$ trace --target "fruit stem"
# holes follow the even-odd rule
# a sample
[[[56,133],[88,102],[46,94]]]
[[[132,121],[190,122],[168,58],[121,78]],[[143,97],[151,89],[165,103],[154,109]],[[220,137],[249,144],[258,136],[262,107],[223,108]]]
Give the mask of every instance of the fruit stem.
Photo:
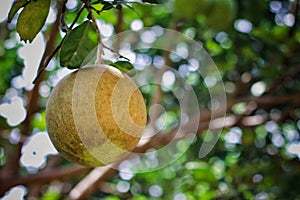
[[[91,19],[94,26],[95,27],[98,39],[98,43],[97,58],[95,62],[95,64],[103,64],[103,59],[102,57],[104,53],[104,46],[102,42],[100,31],[98,27],[97,23],[92,11],[92,7],[90,5],[90,1],[86,0],[82,0],[83,3],[89,14],[89,18]]]
[[[92,23],[94,24],[98,38],[98,43],[97,58],[95,62],[95,64],[103,64],[103,57],[104,51],[104,47],[101,36],[100,31],[98,27],[97,23],[93,14],[90,7],[88,5],[87,8],[91,17]]]

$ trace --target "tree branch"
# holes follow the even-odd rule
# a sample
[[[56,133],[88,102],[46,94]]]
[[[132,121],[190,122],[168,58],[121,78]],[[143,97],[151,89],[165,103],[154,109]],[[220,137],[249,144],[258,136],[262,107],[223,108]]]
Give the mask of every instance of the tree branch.
[[[198,134],[202,134],[204,132],[209,128],[214,129],[220,129],[237,125],[246,126],[244,127],[255,126],[267,122],[271,118],[267,118],[260,115],[250,116],[241,116],[241,119],[235,115],[227,115],[225,118],[222,113],[212,116],[215,118],[211,119],[211,112],[205,112],[205,114],[200,117],[202,119],[192,119],[186,126],[188,131],[189,124],[199,123]],[[88,198],[101,184],[103,182],[117,173],[116,168],[123,160],[128,159],[129,155],[109,166],[101,167],[96,168],[73,188],[68,197],[73,200],[84,199]],[[227,112],[230,112],[231,107],[235,104],[240,102],[244,102],[248,103],[251,102],[256,104],[257,108],[267,106],[267,107],[277,105],[285,104],[289,103],[290,105],[295,104],[300,105],[299,99],[300,97],[300,92],[298,93],[286,96],[275,97],[269,95],[256,98],[252,97],[247,97],[236,99],[237,100],[232,99],[228,101],[228,105],[222,105],[226,107]],[[186,136],[186,131],[178,132],[177,128],[168,134],[158,134],[151,138],[147,141],[142,144],[141,143],[135,148],[133,152],[138,153],[146,152],[145,151],[150,148],[158,148],[165,145],[177,140],[182,139]]]
[[[54,49],[50,55],[49,54],[45,60],[45,62],[43,62],[41,67],[39,69],[36,77],[33,81],[33,84],[35,84],[37,80],[40,76],[43,71],[45,70],[52,59],[60,49],[66,37],[66,34],[62,40],[59,45],[57,45],[55,49]],[[74,20],[68,29],[70,29],[71,30],[74,26],[78,20],[81,14],[85,7],[83,5],[78,12]],[[66,1],[65,2],[66,4]]]
[[[89,15],[91,18],[93,24],[96,30],[96,31],[98,38],[98,45],[97,58],[95,63],[98,64],[103,64],[103,60],[104,48],[102,40],[100,31],[97,24],[96,20],[92,12],[92,6],[90,6],[89,2],[87,0],[83,0],[84,4],[85,4],[85,8],[88,10],[89,14]]]
[[[294,16],[295,19],[293,27],[290,29],[289,34],[290,36],[294,36],[295,33],[297,29],[298,21],[299,6],[300,0],[295,0],[294,5],[291,7],[293,8],[292,12]]]
[[[124,11],[120,10],[115,11],[117,12],[117,22],[115,26],[115,32],[117,37],[116,48],[115,46],[117,53],[120,49],[120,45],[121,41],[120,35],[117,35],[122,32],[123,16],[123,12]]]
[[[44,170],[37,174],[24,177],[8,177],[0,179],[1,184],[0,195],[3,195],[5,191],[14,186],[21,185],[29,186],[34,183],[45,184],[55,180],[65,180],[85,173],[91,170],[91,168],[79,166],[76,165],[66,169],[57,170],[50,168]],[[236,125],[248,127],[251,126],[256,126],[272,119],[260,115],[248,116],[243,116],[240,118],[233,114],[232,115],[228,114],[225,118],[215,115],[213,119],[210,119],[212,115],[208,112],[204,112],[206,113],[204,117],[201,116],[203,120],[195,119],[191,119],[190,123],[185,126],[188,128],[189,124],[195,123],[199,123],[198,134],[201,134],[209,128],[216,129],[235,126]],[[120,160],[111,165],[95,168],[72,189],[69,195],[70,199],[86,199],[93,191],[97,189],[102,182],[113,176],[117,173],[116,169],[122,160]],[[250,97],[246,97],[235,100],[228,100],[229,104],[227,107],[227,112],[230,112],[231,106],[240,102],[249,102],[256,103],[257,108],[272,107],[272,106],[281,105],[299,106],[300,104],[299,100],[300,96],[300,92],[291,95],[276,97],[269,95],[256,98]],[[139,144],[135,149],[134,152],[139,153],[145,152],[148,148],[158,148],[176,140],[183,139],[186,135],[185,131],[179,132],[176,128],[168,134],[158,134],[151,138],[147,141]],[[128,159],[131,155],[127,155],[123,159]],[[279,117],[278,120],[282,120]]]
[[[90,167],[86,167],[75,165],[74,166],[60,170],[54,169],[48,171],[42,172],[33,175],[29,175],[24,177],[15,178],[17,177],[12,177],[4,179],[0,179],[1,184],[0,191],[0,196],[3,196],[6,191],[10,188],[14,186],[19,185],[29,186],[29,187],[34,184],[40,184],[40,185],[48,183],[54,180],[64,180],[72,178],[80,175],[86,173],[92,169]]]
[[[32,117],[34,114],[36,110],[39,97],[39,89],[40,83],[44,80],[44,76],[42,73],[42,78],[38,79],[32,91],[27,91],[26,95],[29,101],[29,103],[26,109],[27,109],[27,113],[26,117],[21,126],[21,134],[25,136],[29,136],[31,132],[31,125]],[[1,176],[4,177],[14,177],[18,175],[19,167],[19,161],[21,154],[21,150],[24,142],[20,142],[11,152],[8,152],[8,158],[9,158],[5,166],[2,170]],[[49,35],[49,39],[47,41],[45,50],[39,65],[39,69],[42,68],[44,62],[46,58],[50,55],[54,45],[57,36],[59,32],[58,30],[61,14],[61,4],[58,4],[58,8],[57,18],[53,25],[52,26],[51,31]]]

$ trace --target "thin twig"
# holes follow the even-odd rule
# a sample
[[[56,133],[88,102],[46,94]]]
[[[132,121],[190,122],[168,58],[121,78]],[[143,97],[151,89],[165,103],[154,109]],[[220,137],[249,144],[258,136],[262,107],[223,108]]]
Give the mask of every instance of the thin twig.
[[[67,33],[62,40],[59,45],[56,46],[56,47],[51,54],[47,57],[45,61],[39,69],[39,70],[36,77],[33,81],[33,84],[35,84],[37,80],[40,76],[43,71],[45,70],[52,59],[55,55],[60,49],[67,35]],[[68,30],[72,30],[74,26],[78,20],[81,14],[85,7],[83,5],[78,12],[74,20],[68,29]]]
[[[294,20],[295,19],[293,27],[290,29],[289,35],[292,36],[294,35],[297,29],[298,20],[298,16],[297,16],[299,12],[299,6],[300,0],[296,0],[294,4],[296,4],[293,6],[295,6],[293,11],[292,12],[294,16]]]
[[[40,172],[35,175],[31,175],[27,177],[7,177],[0,180],[2,184],[0,188],[0,196],[8,189],[16,185],[24,185],[26,186],[36,182],[42,184],[48,183],[54,180],[70,179],[72,177],[80,175],[91,170],[91,168],[87,168],[76,166],[63,170],[51,169]],[[229,114],[223,119],[224,115],[214,115],[211,121],[211,112],[208,111],[201,114],[201,120],[198,118],[192,118],[189,123],[199,123],[198,135],[209,128],[209,124],[212,123],[216,125],[214,128],[220,128],[231,127],[235,125],[238,125],[247,127],[256,126],[270,120],[270,118],[259,115],[250,116],[243,116],[242,120],[237,119],[234,115]],[[279,105],[299,106],[300,92],[284,96],[279,96],[269,95],[258,97],[242,97],[235,99],[230,99],[227,101],[229,106],[225,105],[227,112],[230,112],[232,105],[241,102],[252,102],[257,104],[257,109],[261,108],[272,107]],[[87,176],[75,186],[70,194],[75,199],[85,199],[104,181],[115,174],[116,172],[113,168],[105,167],[101,167],[96,170],[92,173],[93,181],[85,182],[88,178]],[[145,152],[148,148],[162,146],[171,142],[172,141],[180,139],[184,137],[184,131],[181,135],[174,130],[167,134],[157,134],[146,142],[136,148],[133,152]],[[113,164],[115,169],[118,165],[118,162]],[[224,119],[225,123],[218,123]],[[98,171],[97,176],[95,175],[95,171]]]
[[[96,31],[98,38],[98,47],[97,58],[95,64],[102,64],[103,62],[103,56],[104,52],[103,50],[104,48],[102,40],[100,31],[97,24],[96,20],[92,12],[92,8],[87,0],[82,0],[85,5],[85,7],[88,11],[89,13],[89,17],[90,15],[93,24],[96,30]]]
[[[111,48],[103,44],[103,46],[106,50],[107,49],[112,52],[118,55],[119,58],[122,58],[128,60],[126,61],[130,61],[130,59],[122,55],[118,52]]]
[[[83,5],[78,12],[74,20],[70,26],[69,29],[73,29],[74,25],[76,24],[79,18],[85,7],[83,6],[85,5]]]
[[[30,136],[32,129],[32,118],[36,111],[39,98],[39,88],[41,81],[42,83],[43,78],[38,80],[34,87],[31,91],[26,91],[26,97],[28,100],[28,105],[26,106],[27,114],[25,119],[21,125],[21,136]],[[8,154],[8,159],[4,167],[2,167],[0,175],[2,179],[9,177],[19,177],[19,172],[21,152],[23,145],[23,141],[21,141],[16,145],[14,145],[12,149],[9,149]],[[57,18],[51,28],[51,32],[49,33],[49,37],[47,40],[46,47],[40,62],[39,69],[42,65],[46,58],[51,52],[54,47],[53,46],[58,34],[59,21],[61,13],[61,4],[58,4],[58,11]],[[2,182],[0,181],[2,187]]]
[[[65,38],[65,36],[60,43],[53,51],[51,54],[52,55],[49,55],[44,63],[41,68],[40,68],[36,77],[33,81],[33,84],[35,84],[37,80],[40,76],[42,72],[46,69],[48,65],[56,53],[58,52],[62,45]]]
[[[230,127],[237,125],[247,127],[257,126],[261,124],[265,123],[271,119],[268,117],[264,117],[263,115],[245,116],[244,115],[242,119],[238,118],[234,115],[228,115],[226,116],[222,115],[218,116],[214,115],[212,120],[211,117],[211,111],[209,111],[204,113],[205,117],[202,117],[203,113],[200,117],[206,120],[199,120],[199,118],[191,119],[189,123],[184,126],[188,129],[189,124],[199,123],[197,134],[199,135],[206,132],[205,131],[210,128],[213,129],[218,129]],[[73,188],[69,194],[69,198],[73,200],[83,199],[87,199],[104,181],[111,177],[115,175],[117,171],[115,170],[122,160],[118,160],[112,166],[108,166],[100,167],[94,169],[83,179]],[[292,103],[299,106],[298,100],[300,97],[300,93],[296,93],[291,95],[277,97],[270,95],[254,98],[249,97],[245,97],[237,99],[232,99],[227,101],[230,106],[224,105],[229,113],[233,104],[240,102],[253,102],[257,104],[257,109],[261,107],[279,105],[288,103]],[[167,134],[157,134],[146,142],[139,145],[134,149],[134,153],[141,153],[145,151],[150,148],[159,148],[164,145],[177,140],[182,139],[186,136],[185,133],[184,127],[180,133],[178,133],[178,129],[174,129]],[[126,155],[123,159],[129,159]]]
[[[90,6],[91,9],[95,11],[99,16],[101,12],[101,10],[99,10],[92,6]]]
[[[120,10],[115,11],[117,12],[117,22],[114,28],[115,28],[115,31],[117,39],[115,47],[116,51],[119,51],[120,49],[121,42],[121,38],[119,34],[120,33],[122,32],[122,29],[124,15],[122,9]]]
[[[88,172],[92,169],[91,167],[87,167],[75,165],[72,166],[67,168],[57,169],[52,169],[49,171],[44,172],[44,171],[38,173],[33,175],[24,176],[18,177],[14,177],[3,179],[1,179],[0,196],[1,196],[10,188],[17,185],[31,186],[33,184],[40,184],[40,185],[48,183],[54,180],[64,180],[84,174]]]
[[[91,15],[92,21],[96,29],[97,34],[98,38],[98,45],[97,58],[95,63],[98,64],[102,64],[103,62],[103,56],[104,52],[103,50],[104,46],[102,42],[100,31],[97,25],[97,23],[92,13]]]
[[[66,10],[66,5],[68,1],[69,0],[65,0],[63,4],[62,10],[61,25],[62,28],[61,28],[63,32],[67,32],[68,31],[67,24],[64,18],[64,17]]]
[[[140,19],[142,17],[138,11],[130,5],[129,4],[125,4],[126,8],[127,7],[137,14]]]

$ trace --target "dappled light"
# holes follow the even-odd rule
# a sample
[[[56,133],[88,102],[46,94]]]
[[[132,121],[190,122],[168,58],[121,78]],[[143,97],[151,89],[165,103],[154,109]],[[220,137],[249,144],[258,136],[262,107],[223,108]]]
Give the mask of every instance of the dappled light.
[[[142,29],[144,25],[143,26],[143,22],[139,19],[136,19],[132,21],[130,25],[131,30],[136,31],[138,31]]]
[[[55,155],[58,153],[57,151],[51,142],[49,137],[47,133],[45,132],[38,132],[40,133],[36,133],[28,139],[22,149],[22,155],[20,159],[21,165],[22,165],[31,173],[37,172],[39,168],[44,167],[45,163],[46,165],[47,156],[51,155]]]
[[[14,98],[9,99],[9,103],[4,103],[0,105],[0,115],[7,119],[7,123],[11,126],[16,126],[20,124],[25,119],[26,115],[26,111],[24,107],[24,103],[22,98],[16,97],[12,97]]]
[[[27,189],[23,186],[17,186],[15,187],[10,189],[4,197],[5,198],[1,198],[4,200],[17,199],[24,199],[24,197],[27,193]]]
[[[243,19],[238,19],[240,20],[236,20],[234,24],[234,25],[236,29],[237,30],[243,33],[247,33],[251,32],[252,28],[252,26],[251,22],[247,21],[249,20]]]

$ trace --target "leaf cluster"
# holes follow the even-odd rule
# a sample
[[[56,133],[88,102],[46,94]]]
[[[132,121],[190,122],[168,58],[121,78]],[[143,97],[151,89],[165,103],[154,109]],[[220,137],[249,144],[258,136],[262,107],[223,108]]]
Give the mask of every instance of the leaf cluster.
[[[50,59],[54,56],[56,52],[60,50],[60,65],[63,67],[67,67],[71,69],[80,68],[89,55],[97,46],[101,41],[97,25],[92,19],[94,14],[101,15],[102,12],[114,9],[121,10],[123,5],[129,6],[127,1],[107,1],[97,0],[99,1],[82,0],[82,9],[78,11],[77,15],[70,27],[67,26],[63,16],[61,30],[66,33],[61,42],[53,52]],[[49,12],[51,0],[15,0],[10,10],[8,17],[8,22],[11,22],[19,10],[22,10],[19,15],[17,21],[17,32],[19,33],[21,40],[32,42],[38,33],[42,30]],[[82,12],[85,8],[88,12],[86,17],[87,19],[78,26],[73,28]],[[121,69],[127,69],[130,63],[126,61],[122,61],[114,65]],[[63,13],[64,15],[66,9],[64,4]],[[150,3],[158,3],[154,1],[149,2]],[[42,69],[48,66],[43,66]]]

